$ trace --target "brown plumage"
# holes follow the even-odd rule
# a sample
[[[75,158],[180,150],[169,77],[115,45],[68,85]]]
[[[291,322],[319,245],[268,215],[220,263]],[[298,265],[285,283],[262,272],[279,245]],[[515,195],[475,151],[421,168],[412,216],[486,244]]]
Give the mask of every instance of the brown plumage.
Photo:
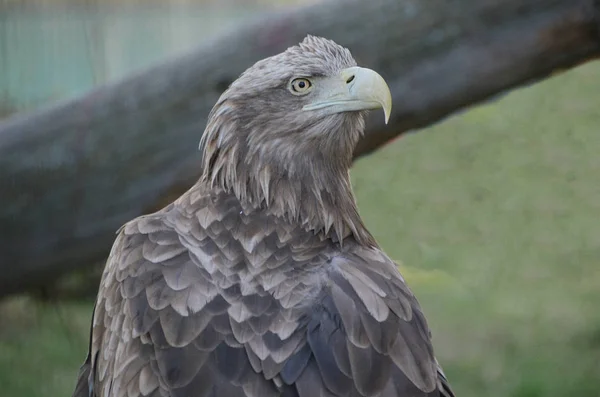
[[[364,111],[382,106],[389,113],[389,90],[377,73],[357,67],[349,51],[328,40],[309,36],[300,44],[250,67],[221,97],[211,113],[201,146],[205,162],[200,180],[176,201],[158,212],[132,220],[120,229],[102,278],[93,317],[88,357],[81,370],[74,396],[121,397],[157,396],[222,397],[391,397],[453,396],[434,356],[428,326],[419,305],[390,258],[383,253],[360,219],[348,176],[354,147],[364,128]]]

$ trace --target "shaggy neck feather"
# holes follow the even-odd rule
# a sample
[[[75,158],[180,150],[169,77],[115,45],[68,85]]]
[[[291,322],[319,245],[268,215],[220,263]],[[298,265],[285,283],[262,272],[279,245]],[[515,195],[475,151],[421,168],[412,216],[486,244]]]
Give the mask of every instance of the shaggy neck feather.
[[[333,131],[329,138],[305,139],[289,147],[274,139],[262,142],[252,142],[248,137],[260,137],[259,133],[251,131],[236,124],[233,118],[225,117],[226,122],[219,122],[219,117],[213,117],[206,129],[202,145],[204,158],[203,173],[199,183],[207,184],[212,188],[220,188],[233,193],[248,210],[262,210],[301,224],[308,230],[324,233],[328,237],[341,243],[351,235],[361,245],[374,246],[375,242],[360,218],[350,182],[349,171],[352,161],[352,151],[361,131]],[[344,144],[334,137],[337,133],[353,134]],[[354,127],[342,124],[341,130]]]

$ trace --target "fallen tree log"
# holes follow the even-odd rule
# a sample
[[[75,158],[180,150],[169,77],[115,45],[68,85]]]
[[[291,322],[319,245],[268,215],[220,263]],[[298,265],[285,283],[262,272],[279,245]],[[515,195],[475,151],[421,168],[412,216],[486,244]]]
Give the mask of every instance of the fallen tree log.
[[[382,125],[381,117],[369,119],[367,134],[358,148],[357,155],[367,154],[397,135],[432,124],[459,109],[597,57],[600,52],[600,0],[412,0],[343,1],[325,3],[275,15],[214,39],[194,52],[143,71],[118,82],[98,88],[79,98],[5,120],[0,126],[0,296],[43,285],[64,272],[99,261],[108,254],[116,229],[132,218],[155,209],[187,189],[200,173],[197,147],[209,111],[221,92],[251,63],[301,41],[307,33],[328,37],[350,48],[360,64],[378,70],[389,83],[393,93],[394,109],[389,126]]]

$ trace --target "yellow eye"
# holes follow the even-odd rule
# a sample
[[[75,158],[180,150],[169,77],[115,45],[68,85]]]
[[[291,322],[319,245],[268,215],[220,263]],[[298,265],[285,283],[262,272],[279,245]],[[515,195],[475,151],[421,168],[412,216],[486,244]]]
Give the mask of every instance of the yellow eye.
[[[309,79],[303,78],[297,78],[291,81],[291,89],[294,94],[304,94],[308,93],[312,86],[312,84]]]

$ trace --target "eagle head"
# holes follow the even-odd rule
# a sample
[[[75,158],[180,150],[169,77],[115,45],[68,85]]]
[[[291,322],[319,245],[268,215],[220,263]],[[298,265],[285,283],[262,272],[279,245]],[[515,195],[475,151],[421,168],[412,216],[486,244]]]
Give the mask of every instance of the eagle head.
[[[203,154],[203,180],[234,192],[243,201],[250,201],[253,205],[271,207],[278,199],[276,209],[295,218],[301,213],[301,200],[313,201],[313,212],[327,212],[326,218],[332,218],[330,207],[340,205],[344,196],[352,197],[347,174],[352,162],[353,151],[364,129],[364,115],[367,110],[382,108],[387,122],[391,109],[391,93],[384,79],[373,70],[357,66],[349,50],[327,39],[309,35],[300,43],[279,54],[259,61],[245,71],[221,96],[212,110],[201,143]]]

